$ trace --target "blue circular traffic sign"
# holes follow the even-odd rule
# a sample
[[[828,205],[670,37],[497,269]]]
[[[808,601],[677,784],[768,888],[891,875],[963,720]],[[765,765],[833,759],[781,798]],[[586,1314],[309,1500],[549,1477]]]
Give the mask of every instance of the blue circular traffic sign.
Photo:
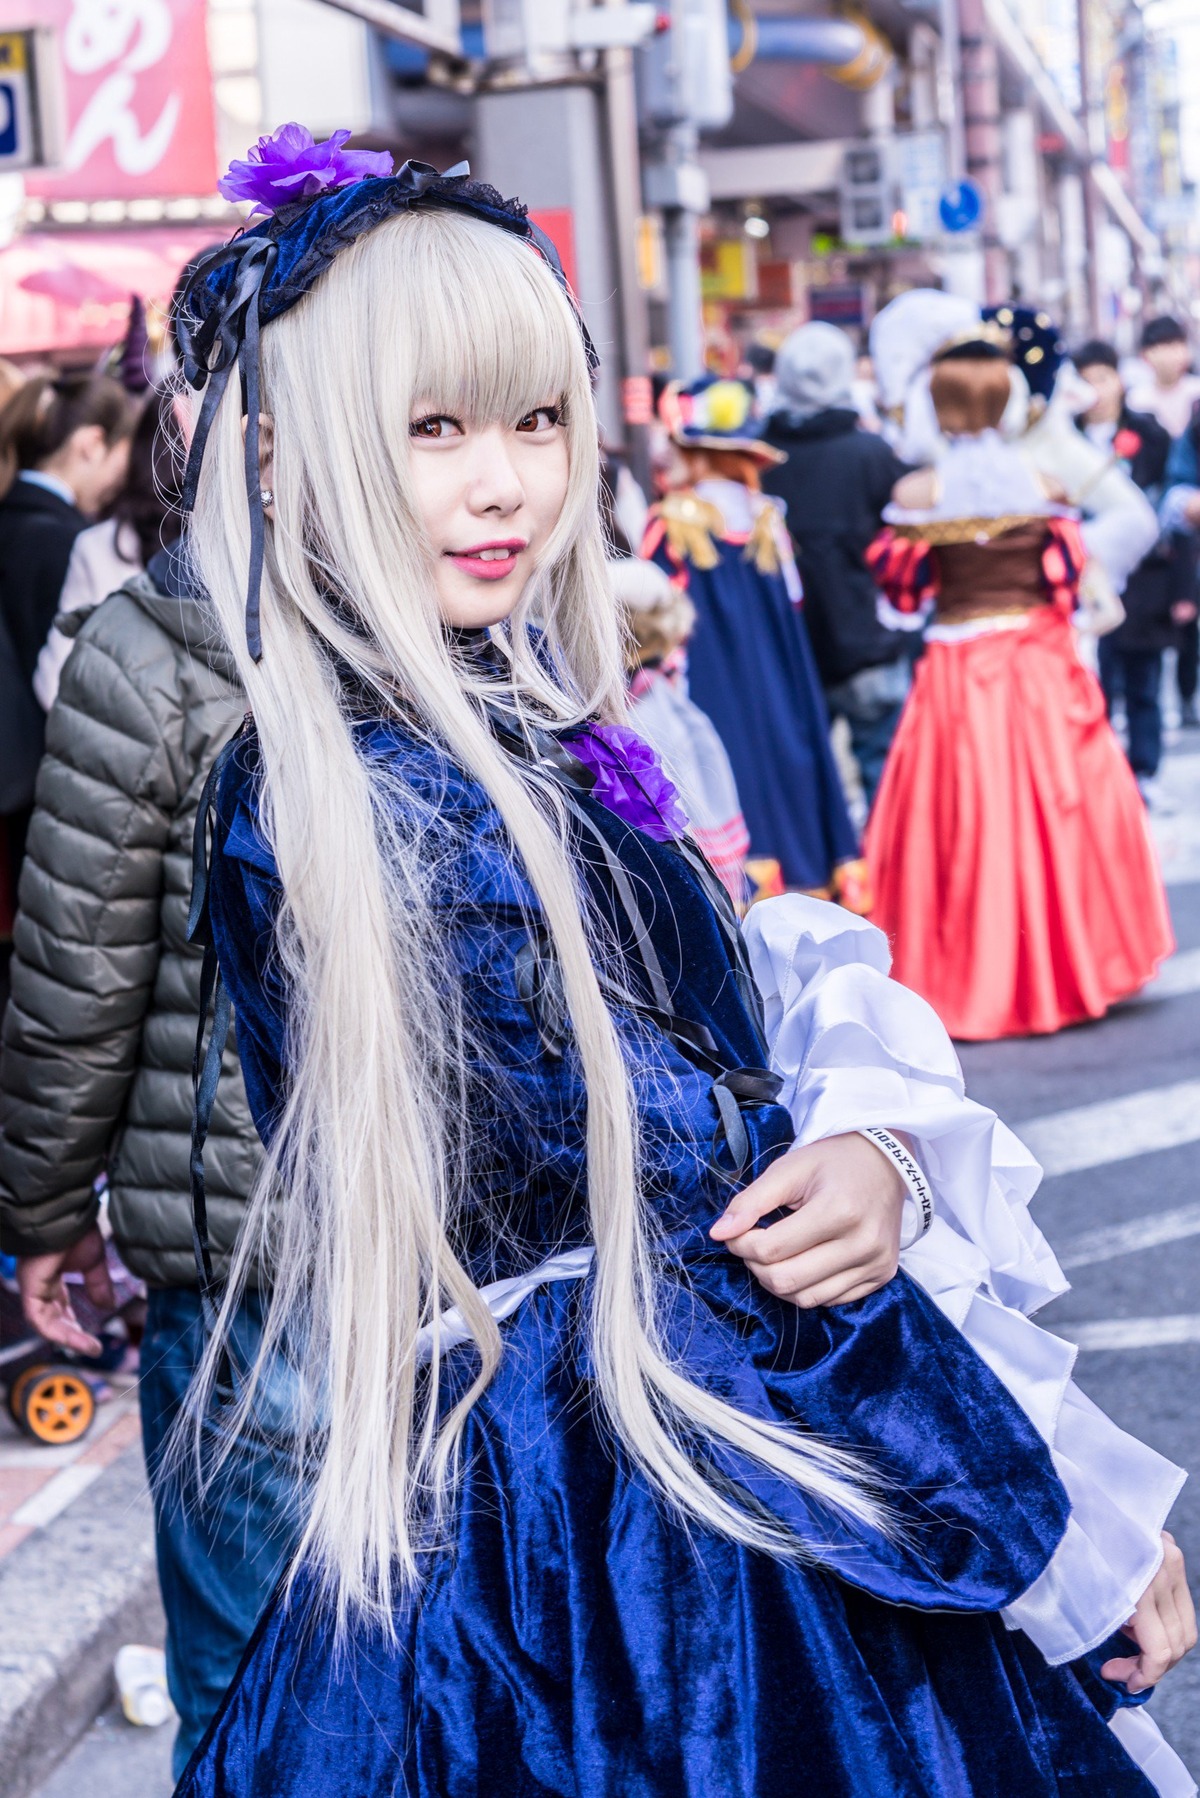
[[[939,217],[944,228],[950,233],[960,233],[971,229],[978,224],[982,216],[984,203],[981,191],[975,183],[969,180],[963,180],[944,190],[938,202]]]

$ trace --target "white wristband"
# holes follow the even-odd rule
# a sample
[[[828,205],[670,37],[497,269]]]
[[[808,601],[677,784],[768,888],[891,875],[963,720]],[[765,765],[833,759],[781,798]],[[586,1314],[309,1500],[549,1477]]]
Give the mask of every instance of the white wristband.
[[[917,1160],[898,1138],[885,1129],[875,1126],[861,1127],[857,1133],[871,1141],[894,1161],[915,1201],[920,1220],[919,1235],[924,1236],[934,1220],[934,1204],[932,1190]]]

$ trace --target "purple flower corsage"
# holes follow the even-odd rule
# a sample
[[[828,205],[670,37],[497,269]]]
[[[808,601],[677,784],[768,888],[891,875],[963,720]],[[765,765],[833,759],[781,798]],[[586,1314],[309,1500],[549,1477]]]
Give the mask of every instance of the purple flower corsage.
[[[678,793],[649,745],[631,729],[613,724],[591,723],[582,735],[566,740],[565,747],[596,776],[592,794],[609,811],[658,843],[675,841],[686,832],[688,821],[680,803]]]
[[[254,213],[269,213],[300,200],[349,185],[366,177],[390,177],[394,172],[394,158],[387,152],[346,151],[343,147],[351,135],[349,130],[337,130],[328,139],[316,144],[310,131],[297,123],[287,123],[252,146],[245,161],[233,160],[226,175],[217,182],[220,193],[227,201],[254,201]]]

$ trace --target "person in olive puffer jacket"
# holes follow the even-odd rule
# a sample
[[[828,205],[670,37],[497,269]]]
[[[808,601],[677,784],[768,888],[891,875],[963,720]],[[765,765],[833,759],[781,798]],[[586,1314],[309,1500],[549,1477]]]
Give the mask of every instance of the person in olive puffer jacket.
[[[16,1256],[27,1316],[49,1338],[86,1352],[89,1340],[71,1311],[61,1273],[75,1268],[102,1309],[109,1284],[97,1222],[96,1176],[108,1172],[112,1234],[124,1262],[150,1287],[140,1380],[144,1441],[152,1477],[202,1350],[204,1334],[193,1254],[189,1173],[193,1051],[198,1017],[201,952],[186,941],[193,828],[201,792],[214,759],[241,723],[246,706],[212,615],[187,589],[181,557],[164,551],[96,609],[60,617],[58,627],[77,636],[51,710],[24,865],[0,1061],[0,1247]],[[177,1492],[155,1491],[159,1570],[168,1624],[168,1678],[181,1721],[175,1768],[180,1772],[220,1699],[295,1538],[283,1478],[265,1437],[256,1454],[228,1463],[200,1503],[180,1504]],[[223,1273],[261,1160],[231,1029],[206,1152],[208,1212],[215,1272]],[[261,1298],[252,1292],[237,1323],[239,1350],[253,1355],[261,1327]],[[286,1417],[287,1394],[268,1383],[269,1401]]]
[[[103,606],[59,620],[77,638],[48,725],[28,843],[0,1059],[0,1227],[6,1252],[30,1256],[76,1243],[96,1220],[95,1179],[107,1168],[113,1236],[129,1269],[156,1288],[195,1285],[189,1171],[193,1052],[199,1003],[200,953],[186,941],[194,818],[210,765],[245,715],[232,662],[204,608],[181,596],[165,554],[155,572],[172,593],[138,573]],[[226,1261],[260,1157],[231,1032],[206,1152],[209,1220],[215,1258]]]

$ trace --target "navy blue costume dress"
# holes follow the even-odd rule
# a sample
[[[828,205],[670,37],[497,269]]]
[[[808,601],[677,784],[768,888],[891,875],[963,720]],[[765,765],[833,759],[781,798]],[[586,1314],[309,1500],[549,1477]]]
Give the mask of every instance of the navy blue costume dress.
[[[731,1177],[713,1080],[663,1032],[619,889],[634,890],[676,1012],[730,1070],[762,1065],[763,1044],[727,932],[685,856],[577,796],[575,847],[590,892],[620,946],[635,1004],[614,1012],[628,1050],[644,1133],[644,1186],[661,1279],[665,1339],[690,1375],[744,1410],[864,1451],[887,1479],[903,1529],[890,1540],[839,1518],[729,1450],[703,1449],[714,1472],[822,1548],[820,1562],[784,1561],[747,1550],[666,1510],[597,1413],[587,1347],[587,1278],[539,1287],[503,1325],[502,1364],[468,1419],[452,1521],[417,1590],[399,1603],[393,1642],[363,1625],[336,1654],[329,1614],[305,1576],[265,1614],[222,1708],[177,1788],[179,1798],[760,1798],[788,1793],[850,1798],[1147,1798],[1154,1791],[1103,1721],[1118,1699],[1085,1662],[1053,1669],[995,1614],[1040,1574],[1065,1529],[1069,1504],[1043,1444],[1022,1411],[928,1297],[902,1273],[871,1298],[833,1310],[805,1311],[771,1297],[706,1231],[727,1201]],[[476,1197],[462,1228],[462,1251],[478,1283],[528,1270],[558,1250],[586,1244],[584,1090],[570,1033],[555,1034],[523,975],[539,910],[483,789],[394,722],[362,723],[362,749],[401,768],[429,836],[430,897],[461,976],[471,1032]],[[216,949],[235,1004],[247,1091],[267,1137],[286,1081],[286,999],[271,946],[281,887],[258,821],[259,752],[252,729],[241,739],[219,789],[210,894]],[[789,1114],[774,1103],[747,1103],[742,1110],[755,1175],[792,1140]],[[441,1376],[449,1400],[471,1375],[470,1344],[452,1350]]]
[[[859,857],[858,838],[849,816],[829,738],[830,720],[802,612],[792,599],[782,570],[760,569],[748,550],[748,536],[729,525],[709,538],[718,560],[711,568],[672,552],[670,528],[664,533],[660,519],[672,509],[671,497],[656,510],[642,551],[672,575],[686,574],[686,589],[697,610],[697,623],[688,644],[688,695],[712,721],[730,759],[751,842],[750,856],[778,860],[786,887],[812,892],[830,889],[835,868]],[[748,503],[749,494],[732,482],[700,482],[696,494],[730,508]],[[780,552],[792,555],[781,526]]]

